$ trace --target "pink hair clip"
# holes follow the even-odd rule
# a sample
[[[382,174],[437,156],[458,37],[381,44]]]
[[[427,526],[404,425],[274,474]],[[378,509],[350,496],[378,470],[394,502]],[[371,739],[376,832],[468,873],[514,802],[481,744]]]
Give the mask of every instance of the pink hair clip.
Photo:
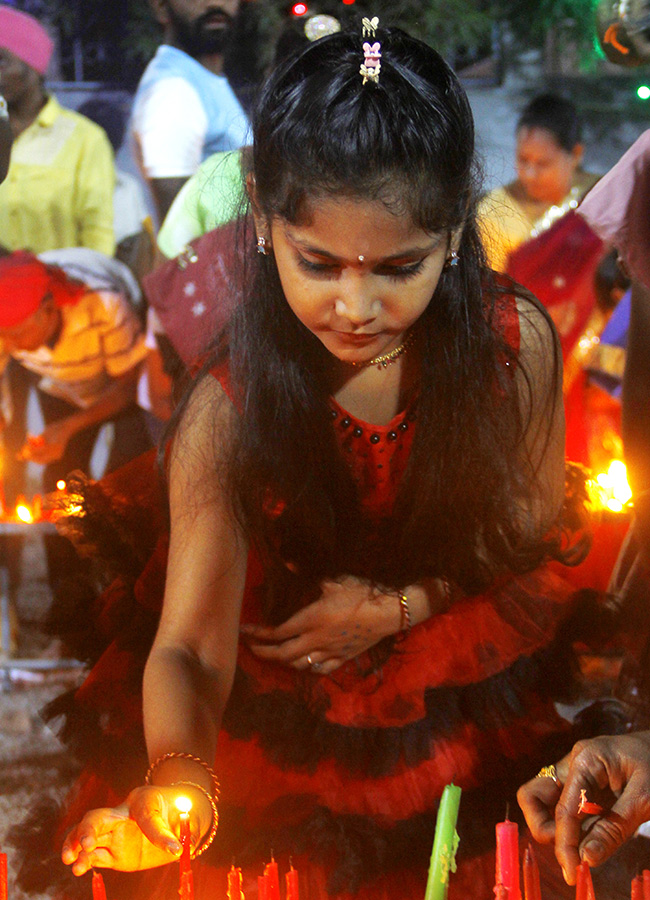
[[[360,73],[363,77],[363,85],[368,81],[378,83],[381,69],[381,45],[378,40],[373,43],[367,42],[363,42],[364,62],[360,68]],[[375,38],[379,22],[378,18],[375,17],[371,19],[363,18],[362,23],[363,33],[363,37]]]

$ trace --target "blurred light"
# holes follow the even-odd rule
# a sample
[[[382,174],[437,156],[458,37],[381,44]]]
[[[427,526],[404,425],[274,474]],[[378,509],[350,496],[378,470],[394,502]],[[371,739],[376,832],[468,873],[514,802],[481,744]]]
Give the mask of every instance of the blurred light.
[[[302,16],[306,14],[308,10],[308,8],[306,4],[302,2],[298,2],[293,5],[292,10],[292,14],[297,17]]]
[[[642,100],[646,100],[650,99],[650,86],[646,85],[640,85],[637,90],[637,96]]]
[[[21,522],[30,523],[34,520],[31,512],[29,508],[25,505],[19,504],[16,508],[16,515]]]
[[[64,480],[61,480],[57,481],[56,486],[59,491],[62,491],[66,489],[66,483]]]
[[[351,5],[355,3],[355,0],[342,0],[343,4],[346,5]]]

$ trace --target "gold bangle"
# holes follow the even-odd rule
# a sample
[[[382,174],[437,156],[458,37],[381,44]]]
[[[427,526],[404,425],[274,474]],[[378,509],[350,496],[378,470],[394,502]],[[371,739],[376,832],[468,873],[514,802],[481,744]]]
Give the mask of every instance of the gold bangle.
[[[194,782],[188,781],[178,781],[169,786],[189,786],[201,792],[207,799],[210,804],[212,812],[212,821],[210,829],[207,836],[197,848],[193,848],[189,853],[192,860],[204,853],[213,842],[217,832],[219,819],[217,806],[215,797],[208,792],[204,787]]]
[[[403,592],[399,592],[398,596],[400,607],[400,633],[408,634],[412,626],[411,616],[407,597]]]
[[[179,752],[169,752],[157,758],[154,762],[150,764],[145,777],[145,784],[149,785],[153,785],[153,775],[157,768],[166,761],[172,759],[183,759],[198,763],[209,775],[212,782],[214,799],[219,797],[219,783],[216,775],[213,769],[202,759],[189,753]]]

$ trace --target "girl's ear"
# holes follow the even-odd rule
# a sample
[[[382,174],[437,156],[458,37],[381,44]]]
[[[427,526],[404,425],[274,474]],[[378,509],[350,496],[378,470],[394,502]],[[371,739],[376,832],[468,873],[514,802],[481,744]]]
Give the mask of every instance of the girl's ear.
[[[464,225],[462,225],[450,232],[449,239],[449,252],[458,252],[460,247],[461,242],[464,229]]]
[[[266,219],[261,212],[257,200],[257,195],[255,178],[253,173],[250,171],[246,177],[246,188],[250,203],[256,231],[258,238],[263,237],[266,242],[266,247],[270,246],[270,228]]]

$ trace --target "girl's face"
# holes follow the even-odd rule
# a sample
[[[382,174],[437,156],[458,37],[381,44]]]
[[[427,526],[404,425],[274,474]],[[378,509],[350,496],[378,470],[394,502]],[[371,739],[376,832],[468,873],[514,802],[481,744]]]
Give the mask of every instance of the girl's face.
[[[582,159],[583,149],[582,144],[577,144],[572,151],[567,151],[560,146],[551,132],[544,128],[521,127],[517,134],[516,163],[518,179],[530,199],[550,205],[559,203],[564,199],[571,188],[575,172]]]
[[[431,300],[451,245],[449,232],[432,234],[415,227],[408,215],[393,215],[381,202],[346,199],[322,199],[311,204],[309,212],[299,224],[291,224],[282,219],[273,219],[270,230],[271,242],[285,296],[295,315],[335,357],[346,363],[360,363],[390,352],[400,346],[408,329],[417,321]]]

